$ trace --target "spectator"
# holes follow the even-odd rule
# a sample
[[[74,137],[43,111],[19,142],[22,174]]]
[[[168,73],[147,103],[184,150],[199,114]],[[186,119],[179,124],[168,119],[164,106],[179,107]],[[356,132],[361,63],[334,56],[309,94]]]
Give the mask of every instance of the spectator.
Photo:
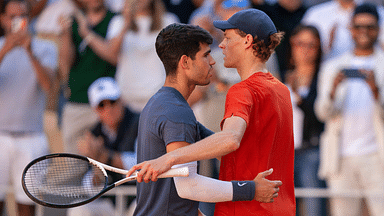
[[[115,14],[107,10],[102,0],[80,0],[79,2],[84,6],[84,15],[80,10],[76,10],[73,22],[67,18],[62,17],[60,20],[62,27],[60,51],[60,69],[63,79],[68,80],[68,101],[64,106],[62,127],[64,147],[65,152],[77,152],[76,142],[85,130],[89,128],[96,123],[97,117],[89,105],[87,94],[87,90],[92,82],[101,77],[114,77],[116,70],[115,66],[117,61],[117,56],[113,55],[115,50],[119,49],[119,41],[122,37],[111,37],[112,28],[110,28],[112,22]]]
[[[276,24],[276,28],[280,31],[285,32],[285,39],[281,43],[276,49],[276,54],[278,62],[279,73],[279,77],[284,83],[285,79],[285,73],[288,64],[287,60],[289,39],[291,35],[292,30],[300,23],[307,9],[303,4],[302,0],[279,0],[273,4],[269,4],[263,1],[253,1],[253,7],[261,10],[265,12],[272,20]]]
[[[65,14],[69,16],[75,11],[77,0],[46,0],[38,2],[41,6],[41,2],[45,2],[45,7],[41,7],[42,11],[35,17],[31,28],[35,35],[42,39],[50,40],[55,43],[58,48],[60,44],[59,37],[61,30],[58,19]],[[47,96],[47,102],[44,123],[46,132],[49,142],[54,148],[50,149],[54,152],[63,152],[63,143],[60,129],[62,113],[62,110],[66,100],[63,93],[66,84],[62,78],[60,72],[56,70],[55,76],[52,81],[52,88],[50,92]],[[31,0],[35,2],[37,0]]]
[[[123,169],[129,169],[136,164],[136,141],[138,130],[139,115],[132,112],[124,106],[121,100],[121,93],[119,88],[113,78],[107,77],[103,77],[96,80],[89,88],[88,93],[91,106],[94,111],[97,115],[99,120],[90,131],[86,132],[84,137],[79,141],[79,153],[83,155],[112,166]],[[85,215],[113,215],[114,210],[112,201],[109,199],[101,198],[91,203],[77,208],[69,209],[68,216]],[[112,183],[123,177],[119,174],[107,172],[112,179]]]
[[[51,89],[51,80],[57,65],[57,50],[53,43],[38,39],[28,32],[28,25],[30,8],[28,2],[20,0],[11,0],[4,3],[4,10],[1,14],[1,24],[6,34],[0,38],[0,143],[1,150],[0,161],[0,170],[3,173],[0,178],[0,183],[3,188],[7,188],[11,181],[14,189],[19,215],[27,216],[34,215],[34,206],[32,202],[25,194],[21,186],[20,181],[24,167],[32,160],[39,156],[49,153],[49,148],[47,140],[43,130],[43,116],[45,104],[45,96]],[[0,212],[2,212],[6,191],[0,191]]]
[[[36,19],[35,28],[36,33],[41,34],[44,38],[47,34],[49,38],[55,37],[59,37],[63,30],[60,25],[58,25],[60,17],[64,16],[69,17],[73,15],[76,10],[80,5],[79,0],[57,0],[46,7]],[[56,40],[58,39],[53,39]]]
[[[319,29],[320,34],[322,41],[322,45],[324,56],[324,60],[335,57],[353,49],[353,41],[349,27],[350,21],[355,7],[363,2],[371,2],[375,0],[333,0],[328,2],[314,6],[308,10],[303,19],[303,23],[313,25]],[[376,45],[380,45],[384,47],[384,32],[380,32],[378,39],[379,43]],[[379,17],[384,17],[384,8],[382,5],[377,7]],[[384,27],[384,19],[379,19],[379,25]],[[323,15],[327,13],[327,17]]]
[[[307,11],[302,20],[303,24],[313,25],[319,30],[322,42],[321,42],[324,55],[324,59],[328,59],[342,54],[346,51],[350,50],[353,45],[353,41],[349,30],[349,26],[353,11],[356,6],[356,0],[333,0],[312,7]]]
[[[181,23],[188,23],[191,15],[193,12],[203,4],[204,0],[162,0],[164,3],[167,10],[172,13],[176,14]]]
[[[148,0],[144,1],[138,0],[131,2],[127,1],[123,13],[124,16],[119,16],[119,21],[112,25],[114,32],[112,36],[119,34],[123,34],[122,42],[119,48],[119,55],[117,66],[116,79],[122,91],[122,98],[127,105],[135,112],[141,112],[149,98],[160,89],[165,80],[165,71],[163,66],[155,51],[155,43],[157,35],[164,26],[173,23],[178,22],[177,18],[174,14],[167,12],[161,0]],[[121,30],[124,22],[128,31]]]
[[[315,103],[315,112],[318,118],[325,123],[325,130],[320,139],[321,152],[319,176],[326,179],[328,187],[335,193],[351,190],[357,190],[364,194],[369,193],[365,196],[370,216],[382,215],[384,211],[383,199],[384,189],[384,171],[383,167],[384,153],[384,141],[382,137],[384,132],[383,118],[384,86],[384,54],[382,50],[375,47],[379,32],[379,16],[375,6],[368,4],[362,4],[355,9],[351,22],[351,34],[355,44],[353,49],[338,57],[325,62],[320,72],[318,97]],[[361,215],[361,199],[352,197],[336,197],[331,199],[331,207],[332,215],[338,216],[353,215]],[[369,196],[370,191],[380,195],[380,197]],[[356,69],[351,73],[343,72],[344,69]]]
[[[320,67],[322,54],[319,32],[315,27],[311,26],[298,25],[292,32],[289,40],[290,44],[290,57],[288,61],[290,64],[286,81],[291,93],[293,111],[295,144],[295,187],[320,188],[325,188],[325,182],[320,180],[317,176],[319,165],[319,137],[325,126],[316,117],[314,111],[314,103],[317,96],[317,88],[318,72]],[[301,200],[297,200],[297,215],[326,215],[326,206],[325,199],[313,198],[305,198]],[[302,202],[305,211],[301,213],[299,206]]]

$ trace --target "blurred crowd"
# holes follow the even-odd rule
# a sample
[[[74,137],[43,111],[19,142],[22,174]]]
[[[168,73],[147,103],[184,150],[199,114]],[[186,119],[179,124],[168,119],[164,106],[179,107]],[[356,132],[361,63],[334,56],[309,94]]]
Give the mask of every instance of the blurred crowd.
[[[12,181],[19,214],[24,216],[33,215],[35,210],[32,202],[25,196],[20,184],[21,173],[28,162],[39,156],[54,152],[65,152],[85,155],[107,164],[127,170],[136,163],[136,142],[138,118],[147,101],[164,83],[165,71],[155,49],[156,35],[167,25],[177,22],[199,25],[211,33],[214,39],[211,56],[216,60],[214,75],[209,86],[198,86],[188,100],[199,122],[214,131],[220,131],[219,123],[223,117],[226,92],[234,84],[240,81],[237,71],[223,66],[223,55],[218,46],[223,37],[223,32],[213,27],[212,20],[225,20],[237,11],[247,8],[255,8],[263,11],[270,16],[279,31],[285,32],[284,40],[267,63],[268,70],[290,89],[293,109],[295,148],[295,186],[299,188],[327,188],[336,192],[358,190],[363,193],[376,192],[384,193],[384,64],[384,8],[382,0],[0,0],[0,170],[10,175],[0,175],[0,186],[5,189]],[[363,203],[360,197],[297,198],[297,215],[333,215],[337,216],[354,215],[382,215],[384,211],[383,196],[366,196]],[[82,207],[69,210],[66,215],[110,215],[114,207],[113,197],[107,197]],[[218,168],[215,160],[201,161],[200,174],[217,178]],[[0,215],[3,210],[4,202],[7,191],[0,190]],[[213,206],[208,204],[200,207],[208,215],[212,215]],[[128,201],[132,208],[134,204],[133,198]]]

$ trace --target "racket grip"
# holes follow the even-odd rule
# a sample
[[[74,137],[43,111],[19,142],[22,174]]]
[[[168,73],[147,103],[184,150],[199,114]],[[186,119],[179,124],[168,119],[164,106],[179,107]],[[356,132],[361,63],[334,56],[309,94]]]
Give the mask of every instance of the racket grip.
[[[188,177],[189,175],[189,171],[188,167],[181,167],[179,168],[173,168],[162,174],[158,176],[158,178],[162,178],[175,177]]]

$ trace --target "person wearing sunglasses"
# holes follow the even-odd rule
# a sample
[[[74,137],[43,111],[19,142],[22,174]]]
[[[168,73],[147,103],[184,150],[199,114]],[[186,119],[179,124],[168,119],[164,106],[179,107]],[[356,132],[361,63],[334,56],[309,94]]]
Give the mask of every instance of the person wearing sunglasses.
[[[325,122],[325,129],[320,138],[320,165],[319,176],[325,179],[330,190],[334,193],[344,193],[352,190],[363,194],[367,204],[369,215],[382,215],[384,211],[383,199],[384,187],[384,142],[383,138],[384,130],[383,117],[384,91],[384,52],[376,45],[379,33],[379,15],[375,5],[366,3],[356,7],[351,20],[350,29],[354,44],[353,50],[324,63],[319,73],[318,96],[315,102],[315,113],[320,121]],[[331,200],[331,214],[335,216],[352,215],[362,215],[362,200],[358,197],[335,197]]]
[[[110,77],[101,77],[92,83],[88,90],[88,96],[91,107],[97,115],[98,121],[90,131],[86,131],[84,135],[78,142],[78,152],[83,155],[99,161],[108,165],[123,169],[128,169],[136,164],[136,140],[138,132],[138,128],[139,114],[133,112],[122,103],[121,96],[121,92],[119,87],[114,79]],[[68,216],[75,215],[95,215],[97,211],[97,215],[110,215],[114,211],[111,199],[98,199],[97,201],[86,205],[68,210]],[[118,180],[122,177],[118,174],[108,173],[111,178]],[[130,197],[131,202],[134,197]]]

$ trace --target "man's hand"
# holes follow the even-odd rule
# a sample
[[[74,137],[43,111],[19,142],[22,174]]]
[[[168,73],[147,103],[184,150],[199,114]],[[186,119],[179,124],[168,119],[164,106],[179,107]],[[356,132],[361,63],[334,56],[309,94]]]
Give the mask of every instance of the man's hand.
[[[266,179],[265,177],[272,174],[273,170],[272,168],[268,170],[260,173],[259,173],[253,181],[255,182],[255,195],[254,200],[256,200],[260,202],[269,203],[273,202],[275,197],[276,198],[277,198],[279,190],[279,186],[281,186],[282,182],[277,180],[273,181]]]
[[[332,88],[330,93],[330,97],[333,102],[335,96],[336,90],[340,83],[346,78],[343,72],[339,72],[334,79],[333,82]]]
[[[77,10],[74,14],[74,16],[78,24],[78,31],[80,36],[84,39],[91,31],[88,26],[88,22],[86,16],[79,10]]]
[[[20,43],[20,47],[21,45],[27,52],[28,53],[31,55],[32,55],[31,41],[32,41],[31,35],[27,32],[24,32],[22,35],[22,39]]]
[[[147,183],[150,181],[157,181],[157,177],[161,174],[171,169],[172,165],[171,166],[171,161],[167,159],[166,155],[164,155],[160,157],[159,158],[147,161],[145,161],[132,167],[128,172],[126,176],[128,177],[133,174],[135,170],[140,170],[137,174],[137,182],[140,182],[139,183],[143,181]]]
[[[372,92],[375,99],[377,100],[379,97],[379,89],[376,84],[374,71],[370,70],[360,70],[363,75],[365,76],[365,80],[369,86]]]

